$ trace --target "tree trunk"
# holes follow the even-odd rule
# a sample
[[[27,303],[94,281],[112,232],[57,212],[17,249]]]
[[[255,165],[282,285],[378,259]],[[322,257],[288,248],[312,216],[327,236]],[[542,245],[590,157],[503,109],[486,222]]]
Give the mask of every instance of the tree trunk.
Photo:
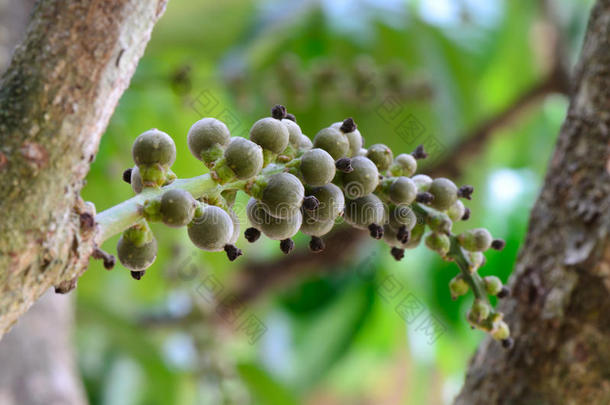
[[[511,280],[513,296],[500,304],[516,340],[513,350],[506,351],[489,339],[484,341],[472,360],[462,392],[455,401],[456,405],[501,404],[505,405],[610,404],[610,0],[598,0],[592,11],[568,112],[540,195],[532,211],[528,233]]]
[[[11,64],[0,82],[0,215],[2,222],[0,238],[0,336],[52,285],[64,292],[73,288],[79,275],[85,270],[94,247],[94,209],[79,198],[83,180],[96,153],[100,138],[121,95],[126,88],[147,43],[154,24],[164,11],[167,0],[112,0],[98,1],[42,0],[37,3],[24,42],[16,49]]]

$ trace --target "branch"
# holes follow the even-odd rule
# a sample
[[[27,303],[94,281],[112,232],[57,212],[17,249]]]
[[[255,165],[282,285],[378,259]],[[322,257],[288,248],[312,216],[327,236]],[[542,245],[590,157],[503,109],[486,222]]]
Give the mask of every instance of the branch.
[[[79,196],[83,181],[96,154],[100,138],[121,95],[126,88],[149,39],[152,28],[165,9],[166,0],[145,1],[133,0],[82,1],[56,0],[43,0],[38,2],[24,41],[16,50],[10,66],[2,78],[0,85],[0,213],[2,224],[0,239],[0,336],[52,285],[65,292],[74,286],[79,275],[85,270],[94,247],[92,223],[94,208],[83,203]]]

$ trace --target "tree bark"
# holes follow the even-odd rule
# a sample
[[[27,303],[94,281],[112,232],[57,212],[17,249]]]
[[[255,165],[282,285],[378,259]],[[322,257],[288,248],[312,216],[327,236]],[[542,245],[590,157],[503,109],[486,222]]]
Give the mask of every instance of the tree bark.
[[[578,68],[567,117],[564,123],[539,197],[531,213],[529,229],[511,281],[513,296],[499,306],[505,314],[516,341],[513,350],[506,351],[488,338],[484,341],[473,358],[462,391],[456,400],[455,405],[501,405],[610,404],[610,0],[598,0],[592,11]]]
[[[126,88],[149,39],[152,28],[165,9],[166,0],[85,0],[77,2],[66,0],[42,0],[37,3],[24,42],[16,49],[11,64],[0,82],[0,217],[2,221],[0,236],[0,337],[51,285],[64,292],[73,288],[79,275],[85,270],[94,247],[93,236],[95,232],[94,208],[81,200],[79,195],[90,164],[96,154],[100,138],[121,95]]]

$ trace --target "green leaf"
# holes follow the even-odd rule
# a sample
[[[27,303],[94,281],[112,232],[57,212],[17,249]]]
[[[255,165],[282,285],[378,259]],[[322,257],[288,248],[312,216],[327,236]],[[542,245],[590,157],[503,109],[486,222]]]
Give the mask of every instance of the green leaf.
[[[299,404],[295,397],[282,385],[277,381],[268,373],[264,370],[256,365],[248,363],[241,363],[237,368],[242,380],[248,387],[250,392],[254,397],[257,404],[264,405],[295,405]]]

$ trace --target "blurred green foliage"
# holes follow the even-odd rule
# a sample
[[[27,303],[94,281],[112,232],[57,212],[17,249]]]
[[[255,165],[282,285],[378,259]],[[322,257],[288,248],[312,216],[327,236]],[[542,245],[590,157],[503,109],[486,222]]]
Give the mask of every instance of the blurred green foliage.
[[[284,103],[310,138],[321,128],[349,116],[354,117],[368,145],[384,142],[397,153],[411,151],[419,142],[433,147],[432,162],[451,158],[451,151],[476,124],[500,111],[531,86],[543,79],[549,64],[542,51],[549,42],[537,27],[543,22],[539,2],[501,0],[369,1],[268,1],[226,0],[222,2],[172,0],[103,138],[83,195],[100,211],[132,196],[130,186],[120,181],[122,171],[131,165],[130,145],[137,135],[153,126],[169,133],[176,141],[179,156],[173,169],[181,178],[198,175],[206,170],[188,151],[185,137],[191,124],[205,114],[225,120],[235,135],[245,135],[252,122],[268,113],[271,104]],[[140,282],[133,281],[120,265],[110,273],[95,261],[78,284],[77,334],[79,362],[92,404],[132,405],[205,404],[448,404],[462,382],[467,361],[483,334],[469,329],[463,318],[471,297],[451,302],[447,285],[458,269],[423,248],[407,252],[406,260],[396,263],[381,244],[368,240],[347,263],[328,272],[295,279],[247,306],[246,312],[260,320],[267,331],[253,345],[239,320],[216,319],[201,286],[213,279],[227,292],[235,286],[246,261],[274,261],[281,255],[275,242],[261,240],[252,246],[239,239],[245,255],[232,264],[222,254],[195,252],[182,229],[152,226],[161,248],[156,262]],[[478,156],[471,157],[459,182],[475,185],[471,221],[460,226],[484,226],[508,242],[505,251],[488,253],[483,273],[509,278],[526,229],[528,217],[567,106],[565,98],[555,94],[497,133]],[[575,59],[588,12],[580,0],[555,2],[568,56]],[[415,300],[423,312],[413,320],[400,315],[400,305],[405,296]],[[409,116],[419,129],[416,139],[400,136],[400,123]],[[432,318],[442,327],[442,334],[432,342],[421,323]],[[383,108],[391,105],[400,107],[401,116],[389,119]],[[386,294],[390,282],[401,291],[395,297]],[[113,253],[116,237],[103,246]]]

